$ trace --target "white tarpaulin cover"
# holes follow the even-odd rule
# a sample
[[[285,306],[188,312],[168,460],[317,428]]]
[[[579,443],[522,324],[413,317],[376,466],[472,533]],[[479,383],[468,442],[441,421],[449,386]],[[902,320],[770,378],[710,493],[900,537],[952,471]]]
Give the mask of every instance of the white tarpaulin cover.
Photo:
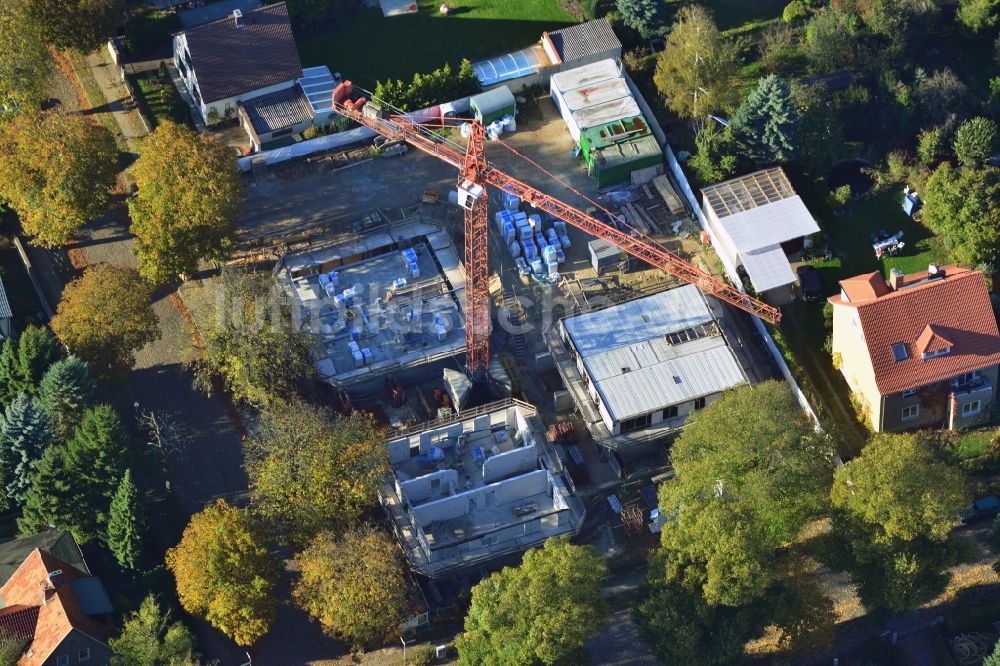
[[[359,127],[353,129],[296,143],[292,145],[272,150],[264,151],[246,157],[242,157],[237,160],[239,168],[243,171],[249,171],[254,160],[263,157],[266,165],[274,164],[315,153],[334,149],[370,139],[376,135],[375,131],[367,127]]]

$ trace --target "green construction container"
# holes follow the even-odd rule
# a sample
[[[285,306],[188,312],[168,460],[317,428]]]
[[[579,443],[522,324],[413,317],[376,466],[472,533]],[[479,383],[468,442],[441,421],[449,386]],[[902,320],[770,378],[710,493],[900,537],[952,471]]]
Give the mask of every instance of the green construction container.
[[[582,155],[586,163],[591,165],[591,152],[619,143],[644,136],[649,136],[652,131],[642,115],[624,118],[583,130],[579,142]]]
[[[652,135],[648,135],[591,151],[588,166],[589,174],[597,180],[598,187],[603,188],[629,181],[633,171],[662,163],[663,155],[656,139]]]
[[[470,107],[475,116],[483,125],[487,125],[496,120],[506,115],[514,116],[516,109],[516,102],[513,94],[507,86],[501,86],[492,90],[472,96],[470,100]]]

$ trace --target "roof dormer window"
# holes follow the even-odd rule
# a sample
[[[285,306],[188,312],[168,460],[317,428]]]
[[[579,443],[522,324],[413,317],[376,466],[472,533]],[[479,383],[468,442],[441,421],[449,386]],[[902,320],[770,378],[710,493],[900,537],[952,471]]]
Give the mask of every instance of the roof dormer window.
[[[922,360],[926,360],[937,357],[942,356],[949,354],[951,350],[951,345],[946,347],[935,351],[925,352],[921,354]]]
[[[896,362],[900,362],[908,358],[908,352],[905,343],[896,343],[892,345],[892,350],[893,356]]]

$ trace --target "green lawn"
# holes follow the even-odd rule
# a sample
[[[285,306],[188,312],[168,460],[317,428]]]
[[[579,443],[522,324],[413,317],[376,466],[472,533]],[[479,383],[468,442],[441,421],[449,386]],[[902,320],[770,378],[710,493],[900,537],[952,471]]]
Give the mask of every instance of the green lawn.
[[[190,112],[189,108],[180,98],[176,90],[169,81],[159,79],[155,72],[151,72],[140,75],[130,76],[129,78],[138,97],[137,103],[141,105],[154,126],[165,120],[171,120],[183,124],[191,124]]]
[[[303,66],[326,65],[364,87],[374,87],[375,81],[390,78],[411,79],[414,73],[432,71],[447,62],[457,64],[463,58],[475,60],[530,46],[539,40],[542,32],[554,30],[575,23],[575,19],[562,6],[560,0],[454,0],[448,3],[454,8],[452,14],[446,17],[439,14],[440,0],[420,0],[418,14],[385,18],[379,9],[360,9],[349,24],[333,32],[296,37]]]
[[[955,446],[954,452],[957,457],[962,460],[971,459],[985,455],[990,452],[992,442],[997,433],[996,427],[989,427],[981,429],[973,430],[962,434],[958,439]]]

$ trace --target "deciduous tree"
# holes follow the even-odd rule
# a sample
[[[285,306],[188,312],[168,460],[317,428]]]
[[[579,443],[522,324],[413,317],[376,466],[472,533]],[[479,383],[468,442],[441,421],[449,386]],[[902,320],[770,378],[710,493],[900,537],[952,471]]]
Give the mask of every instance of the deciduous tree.
[[[283,535],[295,543],[303,543],[322,530],[342,532],[354,524],[363,511],[373,505],[388,469],[388,455],[382,434],[370,416],[359,414],[334,419],[330,411],[300,402],[272,405],[261,413],[259,423],[246,442],[247,468],[254,503],[261,515]]]
[[[136,569],[141,558],[142,544],[146,528],[145,510],[136,487],[132,480],[131,469],[126,469],[111,501],[110,505],[106,539],[109,547],[117,562],[122,568],[132,570]]]
[[[270,280],[260,275],[225,269],[222,274],[222,283],[224,308],[215,327],[203,332],[204,347],[201,355],[192,362],[196,386],[211,395],[214,379],[221,378],[226,388],[237,400],[258,406],[269,404],[276,400],[289,400],[297,394],[297,388],[315,372],[310,347],[312,337],[307,331],[296,326],[286,299]]]
[[[26,494],[32,483],[31,479],[35,468],[46,449],[50,447],[53,439],[50,422],[46,414],[36,407],[31,399],[25,394],[20,394],[9,404],[0,416],[0,470],[2,474],[4,505],[9,507],[23,502]]]
[[[82,276],[66,286],[51,325],[54,332],[71,351],[85,361],[98,379],[115,379],[125,376],[135,363],[134,353],[146,344],[160,338],[158,319],[151,306],[152,288],[135,270],[104,264],[98,264],[87,269]]]
[[[111,133],[102,126],[81,115],[46,112],[19,114],[9,122],[0,125],[0,195],[20,217],[22,228],[41,245],[53,247],[66,243],[87,221],[102,214],[107,208],[118,168],[118,151]]]
[[[750,511],[766,542],[772,546],[793,539],[806,521],[824,509],[831,475],[830,444],[813,430],[811,423],[786,385],[782,382],[767,381],[753,387],[743,386],[727,391],[721,398],[690,417],[683,432],[672,447],[672,459],[677,476],[672,483],[660,485],[660,514],[683,516],[685,508],[699,503],[706,504],[715,498],[738,503]],[[664,536],[673,531],[665,528]]]
[[[956,563],[961,554],[960,544],[948,540],[956,516],[970,501],[963,476],[958,470],[937,459],[927,443],[917,436],[879,434],[872,438],[860,455],[836,471],[831,496],[834,507],[834,541],[840,550],[839,559],[855,580],[866,605],[899,611],[926,601],[940,591],[947,577],[943,573],[945,568]]]
[[[650,557],[648,576],[638,595],[638,602],[633,612],[640,639],[650,647],[663,664],[704,664],[708,666],[731,664],[738,660],[747,641],[761,634],[768,622],[769,614],[763,601],[737,606],[712,605],[706,601],[701,589],[704,579],[704,569],[685,563],[681,554],[661,548]]]
[[[241,646],[250,646],[265,634],[274,618],[276,603],[274,593],[280,570],[278,563],[268,552],[266,535],[248,511],[231,507],[223,499],[191,517],[179,544],[165,553],[167,566],[175,576],[180,602],[187,611],[207,621]]]
[[[239,210],[242,197],[242,185],[232,151],[208,135],[195,133],[184,126],[164,121],[142,143],[140,156],[132,169],[138,192],[130,201],[129,206],[140,273],[153,283],[162,283],[196,272],[200,259],[222,260],[232,246],[233,224]]]
[[[732,109],[738,100],[733,78],[736,68],[736,56],[732,45],[721,36],[714,21],[705,9],[698,5],[687,5],[678,10],[677,21],[667,39],[665,49],[658,58],[653,81],[660,93],[664,95],[670,108],[680,116],[701,122],[711,113],[726,112]]]
[[[843,153],[843,129],[835,110],[829,102],[829,96],[824,83],[808,84],[793,83],[791,89],[799,115],[800,121],[797,132],[801,159],[808,165],[813,173],[825,173]]]
[[[967,506],[970,501],[963,476],[959,470],[937,459],[924,439],[909,435],[876,434],[869,442],[860,455],[836,471],[831,496],[833,505],[880,529],[880,539],[887,542],[894,539],[909,541],[921,536],[943,541],[948,535],[960,510]]]
[[[53,70],[52,58],[36,25],[25,20],[21,12],[23,2],[14,3],[9,0],[0,4],[0,113],[21,111],[28,112],[38,110],[47,95],[46,87]]]
[[[998,130],[997,125],[993,120],[982,117],[976,117],[962,123],[958,128],[955,135],[954,146],[955,154],[960,164],[969,167],[973,167],[981,165],[991,158],[997,150],[998,138]]]
[[[797,132],[800,121],[799,114],[792,97],[789,82],[772,75],[760,79],[756,87],[732,116],[729,127],[735,140],[750,160],[759,165],[790,160],[797,154],[798,139]]]
[[[936,126],[942,126],[949,132],[954,129],[955,119],[965,110],[969,96],[968,88],[962,80],[948,67],[935,72],[921,81],[917,87],[917,99],[926,123]]]
[[[37,401],[39,406],[51,419],[54,432],[60,439],[65,439],[72,435],[73,430],[80,421],[86,406],[93,396],[96,389],[96,384],[90,375],[86,363],[75,356],[70,356],[51,365],[40,382]]]
[[[406,581],[398,547],[386,534],[367,527],[348,531],[340,538],[331,532],[320,532],[295,559],[300,574],[292,592],[297,604],[321,623],[325,631],[348,643],[356,650],[379,645],[397,636],[403,613],[407,610]]]
[[[858,21],[854,14],[838,10],[834,5],[815,12],[806,25],[806,52],[812,70],[817,73],[829,73],[853,61],[858,28]]]
[[[471,604],[465,620],[465,630],[455,641],[461,664],[557,664],[582,663],[584,643],[607,621],[607,604],[601,593],[601,585],[606,572],[606,565],[590,546],[573,545],[565,538],[547,540],[543,548],[527,551],[519,568],[506,567],[472,588]]]
[[[1000,0],[959,0],[956,15],[958,21],[973,32],[980,32],[996,25],[998,17],[997,13],[1000,8]]]
[[[60,49],[70,48],[85,53],[89,52],[101,46],[115,34],[115,30],[125,18],[127,0],[6,0],[25,4],[26,18],[39,28],[47,42]]]
[[[1000,254],[1000,210],[993,204],[1000,196],[1000,169],[993,167],[955,169],[946,161],[937,168],[928,180],[923,192],[924,210],[924,222],[931,230],[943,237],[952,257],[956,262],[969,265],[994,262]]]
[[[138,610],[132,613],[125,621],[119,636],[110,640],[109,644],[115,652],[111,659],[112,666],[175,666],[178,660],[190,659],[195,647],[195,640],[193,635],[181,621],[171,621],[171,609],[163,609],[151,593],[142,602]]]

